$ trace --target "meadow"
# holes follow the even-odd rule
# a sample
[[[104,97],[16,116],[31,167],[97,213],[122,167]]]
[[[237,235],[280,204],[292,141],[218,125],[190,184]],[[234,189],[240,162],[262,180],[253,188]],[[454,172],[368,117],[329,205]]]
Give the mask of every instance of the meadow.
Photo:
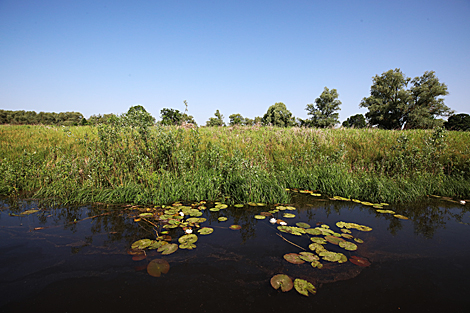
[[[289,203],[291,189],[316,191],[328,196],[339,196],[367,201],[394,203],[416,201],[431,195],[447,196],[462,199],[470,199],[470,132],[446,131],[442,129],[394,131],[375,129],[333,129],[258,127],[210,127],[188,128],[169,126],[124,125],[118,121],[107,125],[67,127],[45,126],[0,126],[0,195],[12,197],[25,197],[65,203],[96,203],[166,204],[175,201],[221,200],[232,203],[262,202],[271,203]]]

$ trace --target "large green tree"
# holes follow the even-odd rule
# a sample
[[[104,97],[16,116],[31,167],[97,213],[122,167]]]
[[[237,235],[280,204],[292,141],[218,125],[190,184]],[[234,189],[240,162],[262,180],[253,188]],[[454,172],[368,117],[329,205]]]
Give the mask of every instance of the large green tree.
[[[163,125],[168,125],[166,126],[173,125],[181,125],[183,118],[183,116],[179,110],[170,108],[162,108],[160,112],[161,121],[159,122]]]
[[[343,127],[354,128],[364,128],[367,126],[365,118],[363,114],[358,114],[351,116],[345,120],[342,124]]]
[[[230,123],[229,121],[230,126],[239,125],[244,125],[245,119],[242,115],[237,113],[238,114],[231,114],[229,117]]]
[[[206,122],[206,126],[225,126],[225,124],[223,120],[223,115],[219,112],[218,108],[214,114],[215,117],[210,117],[208,121]]]
[[[319,97],[315,99],[315,104],[307,104],[306,109],[308,113],[307,114],[312,116],[308,122],[310,126],[322,128],[328,127],[332,127],[339,123],[339,115],[336,111],[340,110],[341,101],[337,99],[339,96],[336,89],[329,90],[326,86],[323,91]]]
[[[416,77],[412,80],[404,75],[399,68],[382,73],[382,75],[373,77],[373,83],[371,87],[371,96],[363,98],[359,106],[367,108],[366,118],[371,126],[377,126],[384,129],[421,128],[432,128],[436,126],[442,126],[443,120],[437,118],[440,116],[446,116],[453,112],[444,104],[444,100],[440,97],[448,94],[446,85],[440,82],[433,71],[425,72],[422,76]],[[409,83],[412,87],[407,89]]]
[[[278,102],[268,108],[267,112],[264,115],[261,122],[265,125],[269,125],[281,127],[286,127],[295,125],[295,120],[291,112],[287,108],[285,104],[281,102]],[[256,124],[256,118],[255,121]]]
[[[444,124],[445,128],[449,130],[464,131],[470,131],[470,114],[461,113],[459,114],[451,115],[448,119]]]

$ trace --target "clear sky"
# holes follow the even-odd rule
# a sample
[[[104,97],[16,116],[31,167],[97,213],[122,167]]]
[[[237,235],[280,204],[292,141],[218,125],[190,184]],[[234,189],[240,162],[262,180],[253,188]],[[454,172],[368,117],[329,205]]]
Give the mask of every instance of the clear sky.
[[[227,123],[229,114],[238,113],[246,117],[262,116],[274,102],[284,102],[295,117],[307,118],[306,104],[314,102],[325,87],[337,89],[341,104],[340,121],[354,114],[368,112],[358,107],[362,98],[369,96],[373,76],[398,67],[409,77],[421,76],[425,71],[435,71],[439,80],[448,86],[449,95],[445,97],[445,104],[458,113],[470,113],[470,0],[386,1],[321,1],[193,0],[144,1],[94,0],[0,0],[0,109],[54,112],[77,111],[86,116],[109,113],[122,114],[131,106],[141,104],[158,120],[161,108],[172,108],[184,111],[183,99],[188,101],[190,113],[201,126],[219,109]]]

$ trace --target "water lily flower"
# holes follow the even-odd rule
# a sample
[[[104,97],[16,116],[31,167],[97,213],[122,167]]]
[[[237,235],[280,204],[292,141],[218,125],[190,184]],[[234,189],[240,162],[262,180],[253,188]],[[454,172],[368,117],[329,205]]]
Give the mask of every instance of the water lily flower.
[[[275,224],[277,221],[277,219],[273,218],[271,218],[270,221],[271,224]]]
[[[286,226],[287,224],[287,223],[283,221],[279,223],[281,224],[279,225]]]
[[[189,228],[184,231],[188,234],[191,234],[193,232],[192,229]]]
[[[465,205],[466,203],[464,200],[460,200],[460,204]]]
[[[183,217],[184,217],[184,213],[183,212],[179,212],[179,215]]]

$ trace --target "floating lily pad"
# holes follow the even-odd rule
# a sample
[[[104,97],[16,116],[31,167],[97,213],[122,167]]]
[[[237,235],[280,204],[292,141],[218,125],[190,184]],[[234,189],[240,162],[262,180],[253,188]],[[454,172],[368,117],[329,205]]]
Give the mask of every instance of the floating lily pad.
[[[186,219],[186,222],[189,223],[199,223],[199,218],[195,217],[190,218]]]
[[[163,245],[159,248],[158,248],[157,252],[161,252],[164,255],[168,255],[173,253],[178,249],[178,245],[176,244],[165,244],[167,245]]]
[[[311,193],[312,196],[319,197],[322,195],[318,193]]]
[[[289,226],[278,226],[277,229],[282,232],[289,233],[291,233],[291,227]]]
[[[405,220],[408,220],[409,218],[405,216],[397,214],[395,214],[394,217]]]
[[[248,205],[251,206],[257,206],[257,204],[253,202],[248,202]]]
[[[181,236],[178,240],[178,242],[182,244],[189,243],[195,243],[198,239],[198,237],[194,234],[188,234]]]
[[[139,217],[152,217],[153,215],[153,213],[143,213],[139,214]]]
[[[224,222],[222,221],[226,221],[229,219],[226,217],[220,217],[219,216],[218,221]]]
[[[388,214],[395,214],[395,212],[391,210],[382,210],[380,209],[375,211],[379,212],[377,213]]]
[[[180,244],[179,247],[181,249],[195,249],[196,247],[196,245],[192,243],[183,243],[185,244]]]
[[[348,234],[351,234],[351,231],[348,229],[341,229],[341,232]]]
[[[296,216],[294,214],[288,213],[284,213],[283,216],[285,218],[293,218]]]
[[[296,208],[291,206],[286,206],[286,209],[289,210],[296,210]]]
[[[325,239],[329,242],[333,244],[337,245],[341,242],[346,241],[343,239],[338,237],[332,236],[326,236]]]
[[[165,274],[169,272],[170,267],[169,263],[165,260],[161,259],[153,259],[147,266],[147,270],[148,274],[154,277],[160,277],[162,273]]]
[[[134,255],[132,258],[133,261],[140,261],[146,259],[147,256],[144,254],[137,254],[139,255]]]
[[[317,251],[315,252],[319,253],[323,251],[326,251],[325,247],[322,245],[317,243],[313,243],[309,245],[309,249],[313,251]]]
[[[264,203],[256,203],[257,206],[266,206],[266,204]]]
[[[203,235],[207,235],[212,233],[213,231],[213,229],[208,227],[204,227],[198,230],[199,235],[200,234]]]
[[[220,209],[215,207],[213,208],[208,209],[213,212],[217,212],[221,210]]]
[[[274,210],[267,211],[270,212],[268,213],[274,214],[280,211],[276,209]]]
[[[358,238],[354,238],[354,242],[355,241],[359,243],[363,243],[364,241],[362,239]]]
[[[315,267],[320,269],[323,268],[323,264],[320,262],[316,260],[312,262],[311,261],[311,266],[315,268]]]
[[[348,223],[341,221],[339,222],[337,222],[336,225],[337,227],[342,228],[344,227],[349,229],[352,228],[362,231],[371,231],[372,229],[372,228],[367,226],[361,225],[354,223]]]
[[[344,234],[341,234],[342,237],[348,239],[353,239],[354,237],[350,234],[342,233]]]
[[[369,266],[371,264],[367,259],[360,257],[356,256],[352,256],[349,260],[351,262],[356,265],[360,266],[365,267]]]
[[[300,223],[296,223],[297,226],[303,228],[310,228],[310,225],[306,223],[302,222],[298,222]]]
[[[244,206],[244,204],[235,204],[234,207],[239,208],[243,208]]]
[[[166,241],[153,241],[148,247],[148,249],[157,249],[166,244],[168,244],[168,242]]]
[[[257,219],[262,220],[260,219],[264,219],[267,217],[263,215],[255,215],[254,218]]]
[[[268,217],[268,216],[272,216],[272,214],[268,212],[262,212],[258,215],[262,215]]]
[[[305,296],[308,296],[308,293],[315,294],[316,292],[316,290],[314,286],[309,282],[305,280],[299,279],[295,279],[294,284],[294,288],[301,294]]]
[[[231,225],[229,228],[233,230],[237,230],[241,229],[241,226],[239,225]]]
[[[278,206],[275,208],[281,211],[286,210],[286,207],[284,206]]]
[[[337,253],[332,251],[321,251],[323,252],[319,252],[319,256],[321,256],[324,260],[328,261],[333,262],[343,263],[347,261],[347,259],[345,255],[341,253]]]
[[[327,243],[326,239],[318,237],[311,237],[310,240],[316,243],[321,244],[325,244]]]
[[[323,233],[320,230],[316,229],[308,228],[310,229],[307,229],[305,230],[307,234],[314,235],[320,235]]]
[[[293,287],[293,283],[290,277],[284,274],[278,274],[274,276],[273,276],[270,281],[272,287],[277,290],[277,289],[282,288],[280,289],[284,292],[290,291]]]
[[[341,241],[343,242],[339,242],[339,246],[344,249],[349,251],[353,251],[357,250],[357,245],[351,242],[345,241]]]
[[[218,204],[214,207],[221,209],[225,209],[229,206],[226,204]]]
[[[305,263],[305,261],[301,259],[299,254],[293,253],[288,253],[290,254],[286,254],[283,256],[285,260],[289,262],[289,263],[296,264],[301,264]]]
[[[194,217],[198,217],[202,215],[203,213],[196,209],[192,209],[189,213],[190,216]]]
[[[37,209],[29,209],[31,210],[27,210],[20,213],[20,215],[29,215],[40,211]]]
[[[312,262],[320,259],[319,258],[317,255],[316,255],[310,252],[300,252],[299,254],[301,259],[307,262]]]
[[[130,255],[136,255],[145,254],[145,251],[140,249],[131,249],[127,250],[127,253]]]
[[[132,249],[143,249],[147,248],[151,243],[152,245],[152,240],[148,239],[142,239],[133,243],[131,246]]]

